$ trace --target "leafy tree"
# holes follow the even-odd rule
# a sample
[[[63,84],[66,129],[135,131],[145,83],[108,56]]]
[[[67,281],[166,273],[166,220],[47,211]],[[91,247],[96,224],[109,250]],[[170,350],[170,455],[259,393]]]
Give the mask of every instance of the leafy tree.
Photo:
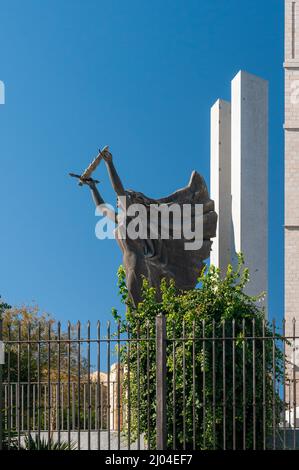
[[[51,384],[50,421],[50,429],[56,428],[57,413],[56,415],[57,390],[55,386],[59,379],[61,383],[69,381],[77,383],[78,369],[80,365],[81,379],[88,377],[88,368],[86,356],[82,353],[78,362],[78,344],[73,340],[69,347],[68,338],[76,340],[76,327],[70,324],[69,333],[61,331],[60,324],[56,322],[51,315],[39,312],[39,307],[24,306],[19,308],[14,308],[5,303],[0,303],[0,312],[3,323],[3,338],[6,343],[5,362],[3,369],[3,383],[25,383],[23,390],[24,395],[23,400],[25,404],[24,415],[24,422],[27,423],[27,411],[28,383],[36,383]],[[47,392],[45,387],[40,387],[40,402],[43,403],[45,398],[48,402]],[[33,399],[31,386],[30,404],[31,412],[31,419],[33,422]],[[13,413],[15,417],[14,422],[16,423],[17,410],[15,407],[16,395],[13,400],[14,406]],[[44,426],[45,413],[41,413],[40,426]],[[76,386],[75,393],[75,409],[77,409],[78,391]],[[66,422],[67,411],[66,406],[61,411]],[[80,409],[80,421],[82,427],[83,419],[83,413]],[[37,396],[35,406],[36,413],[35,422],[37,422]],[[60,338],[60,351],[58,344],[58,338]],[[81,394],[83,399],[83,390],[79,390]],[[15,393],[15,387],[10,390]]]
[[[10,376],[10,382],[17,382],[19,372],[20,381],[27,382],[29,372],[31,382],[37,381],[39,373],[40,377],[40,381],[47,381],[49,377],[52,382],[58,381],[58,365],[60,365],[60,381],[67,381],[68,361],[68,333],[61,331],[60,322],[57,323],[51,315],[39,312],[39,307],[26,306],[18,308],[13,308],[6,304],[0,304],[2,310],[3,330],[3,337],[4,341],[10,341],[10,345],[6,349],[6,358],[4,368],[4,378]],[[70,338],[72,341],[70,353],[70,374],[71,380],[77,380],[78,362],[78,351],[76,341],[76,326],[70,325]],[[82,354],[80,365],[83,376],[87,375],[87,363],[86,359]],[[60,340],[60,359],[58,362],[58,337]],[[38,363],[40,363],[40,367],[38,371]],[[29,341],[30,343],[30,353],[29,350]]]
[[[248,269],[244,268],[244,258],[239,254],[239,263],[235,270],[229,265],[225,278],[221,277],[219,270],[212,266],[204,269],[199,278],[198,287],[188,292],[177,292],[174,283],[161,282],[162,301],[156,302],[155,291],[144,278],[143,285],[143,300],[135,309],[129,300],[123,267],[118,270],[118,281],[121,298],[126,307],[126,320],[122,320],[117,310],[113,310],[114,317],[120,323],[123,332],[129,331],[132,342],[121,347],[121,358],[125,371],[123,390],[123,401],[131,427],[131,438],[136,438],[138,429],[149,438],[151,448],[155,447],[156,409],[156,369],[155,346],[155,316],[162,312],[166,317],[167,339],[167,395],[168,447],[173,448],[173,426],[175,426],[176,448],[219,449],[262,448],[276,429],[283,408],[277,388],[283,377],[283,355],[279,346],[280,336],[273,332],[269,323],[265,319],[265,312],[256,305],[264,294],[253,298],[243,291],[249,279]],[[147,334],[152,340],[146,340]]]

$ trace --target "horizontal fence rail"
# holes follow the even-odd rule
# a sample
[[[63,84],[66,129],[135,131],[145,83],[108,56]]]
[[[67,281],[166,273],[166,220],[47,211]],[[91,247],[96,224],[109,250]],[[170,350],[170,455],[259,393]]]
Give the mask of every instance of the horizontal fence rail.
[[[72,325],[68,323],[65,330],[58,324],[44,321],[34,322],[17,321],[11,324],[1,321],[0,330],[5,347],[5,362],[0,368],[0,447],[7,450],[18,449],[144,449],[202,450],[209,449],[233,450],[242,449],[299,449],[299,400],[297,383],[299,379],[299,341],[295,321],[288,325],[284,323],[278,327],[275,322],[269,323],[261,318],[227,320],[217,324],[210,319],[175,322],[161,314],[146,322],[132,321],[130,325],[120,322],[103,326],[99,321],[92,330],[90,323]]]

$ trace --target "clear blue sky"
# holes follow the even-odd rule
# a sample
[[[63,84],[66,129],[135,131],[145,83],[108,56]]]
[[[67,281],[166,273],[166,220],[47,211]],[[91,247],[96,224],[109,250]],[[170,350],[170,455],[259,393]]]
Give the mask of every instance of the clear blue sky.
[[[283,0],[277,0],[90,0],[0,0],[0,79],[6,83],[6,104],[0,107],[0,133],[1,171],[0,292],[6,301],[14,305],[35,303],[61,320],[109,320],[111,307],[119,305],[116,284],[116,272],[121,260],[121,254],[114,240],[98,241],[94,233],[96,219],[88,188],[80,188],[67,175],[69,171],[79,172],[87,166],[99,147],[109,143],[117,167],[126,187],[139,190],[150,196],[161,197],[186,184],[194,168],[209,180],[209,109],[218,97],[230,99],[230,81],[241,68],[270,80],[270,218],[269,223],[270,241],[269,292],[270,314],[281,319],[283,308]],[[103,165],[97,172],[103,195],[108,202],[116,203]]]

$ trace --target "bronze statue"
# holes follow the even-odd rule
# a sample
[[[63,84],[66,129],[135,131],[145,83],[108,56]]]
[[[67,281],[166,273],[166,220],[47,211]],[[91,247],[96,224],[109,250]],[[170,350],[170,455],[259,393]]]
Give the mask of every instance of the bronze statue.
[[[113,163],[112,155],[106,146],[82,175],[70,175],[79,178],[79,184],[85,184],[90,187],[93,199],[96,206],[104,207],[105,203],[97,188],[97,181],[91,178],[91,174],[103,158],[106,165],[111,182],[119,202],[125,198],[127,212],[130,205],[135,204],[142,204],[148,213],[151,207],[170,206],[175,204],[181,207],[188,204],[191,208],[191,216],[193,227],[196,216],[195,206],[201,204],[203,209],[203,237],[202,246],[195,250],[185,250],[186,239],[183,235],[180,239],[175,237],[171,231],[173,227],[170,221],[170,239],[164,239],[159,232],[158,236],[150,237],[151,229],[146,227],[147,237],[133,239],[123,236],[124,223],[120,219],[118,214],[110,210],[106,210],[106,215],[116,223],[115,236],[122,252],[128,290],[133,302],[136,306],[141,299],[141,290],[143,276],[148,279],[150,285],[156,288],[158,301],[160,297],[159,289],[162,278],[167,280],[174,279],[177,290],[188,290],[195,287],[200,273],[204,265],[203,261],[209,257],[212,244],[211,238],[216,236],[217,216],[214,210],[214,203],[209,197],[208,191],[204,180],[197,172],[193,171],[188,185],[167,197],[159,199],[153,199],[146,196],[142,193],[129,190],[125,190]],[[130,223],[131,217],[125,218],[125,224]],[[161,228],[161,222],[159,221],[158,232]]]

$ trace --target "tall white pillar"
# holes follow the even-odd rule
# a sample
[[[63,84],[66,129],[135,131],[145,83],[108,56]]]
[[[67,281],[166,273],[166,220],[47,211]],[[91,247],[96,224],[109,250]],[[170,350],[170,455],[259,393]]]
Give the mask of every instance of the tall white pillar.
[[[232,222],[231,215],[231,103],[219,99],[211,109],[211,159],[210,182],[211,197],[215,204],[215,210],[218,215],[217,232],[216,236],[213,240],[212,250],[210,260],[213,265],[220,268],[222,276],[226,274],[227,267],[231,262],[231,226]]]
[[[232,243],[232,251],[244,253],[245,263],[250,271],[250,281],[247,288],[248,295],[256,295],[263,291],[268,292],[268,82],[254,75],[241,71],[236,76],[232,82],[231,124],[232,128],[231,169],[232,219],[233,224]]]

